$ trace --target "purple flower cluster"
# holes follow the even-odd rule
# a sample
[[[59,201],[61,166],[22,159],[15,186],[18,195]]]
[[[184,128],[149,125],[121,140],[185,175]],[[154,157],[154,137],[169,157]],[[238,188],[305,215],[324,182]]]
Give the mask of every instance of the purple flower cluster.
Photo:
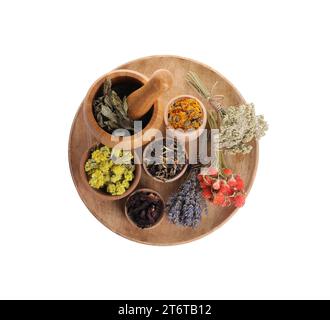
[[[203,211],[207,212],[207,207],[204,199],[201,195],[201,191],[200,186],[197,179],[197,173],[194,169],[183,184],[182,184],[177,192],[171,195],[167,202],[167,208],[169,219],[172,223],[188,227],[197,227],[200,223]]]

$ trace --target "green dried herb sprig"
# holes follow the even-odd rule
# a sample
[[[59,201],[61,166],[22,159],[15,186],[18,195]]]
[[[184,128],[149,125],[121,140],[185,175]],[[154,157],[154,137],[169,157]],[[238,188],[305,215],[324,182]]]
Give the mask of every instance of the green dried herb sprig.
[[[195,72],[189,71],[186,76],[186,80],[197,92],[201,97],[205,99],[218,111],[219,111],[223,101],[224,97],[223,95],[213,95],[214,88],[216,87],[217,83],[216,81],[216,84],[215,82],[210,92],[208,89]]]

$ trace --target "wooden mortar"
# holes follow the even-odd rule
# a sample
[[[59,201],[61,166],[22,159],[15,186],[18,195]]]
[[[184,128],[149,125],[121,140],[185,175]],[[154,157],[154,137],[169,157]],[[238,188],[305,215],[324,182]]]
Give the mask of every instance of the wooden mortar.
[[[170,72],[166,70],[157,70],[149,79],[142,74],[131,70],[122,69],[112,71],[100,77],[91,87],[88,91],[83,103],[83,114],[84,120],[89,130],[96,139],[99,142],[112,148],[119,143],[121,148],[128,150],[135,149],[140,147],[147,143],[151,139],[144,139],[144,133],[151,129],[160,129],[163,121],[163,106],[160,105],[157,98],[172,85],[172,76]],[[133,135],[124,137],[115,136],[102,129],[98,124],[94,116],[93,109],[93,101],[107,78],[111,79],[113,87],[122,84],[137,84],[141,87],[128,95],[127,100],[129,108],[128,113],[133,120],[139,120],[144,115],[153,107],[153,111],[150,119],[146,126],[140,131]]]

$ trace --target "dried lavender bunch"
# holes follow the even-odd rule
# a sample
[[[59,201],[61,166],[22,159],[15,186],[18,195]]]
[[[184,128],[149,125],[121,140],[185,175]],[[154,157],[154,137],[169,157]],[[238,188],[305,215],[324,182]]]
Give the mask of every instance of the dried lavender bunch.
[[[240,153],[246,154],[252,150],[252,146],[247,143],[251,142],[254,138],[258,140],[264,135],[268,128],[268,126],[262,115],[256,116],[254,106],[251,102],[251,104],[244,104],[237,107],[232,106],[228,107],[221,107],[219,112],[220,120],[216,112],[210,112],[209,122],[212,129],[219,129],[219,134],[215,135],[215,142],[219,150],[226,150],[233,154]]]
[[[201,195],[201,189],[197,179],[197,170],[193,169],[183,184],[182,184],[177,192],[171,195],[167,202],[166,206],[168,213],[169,220],[176,225],[180,225],[194,228],[198,226],[201,220],[203,212],[207,213],[207,208],[206,203],[204,199]]]

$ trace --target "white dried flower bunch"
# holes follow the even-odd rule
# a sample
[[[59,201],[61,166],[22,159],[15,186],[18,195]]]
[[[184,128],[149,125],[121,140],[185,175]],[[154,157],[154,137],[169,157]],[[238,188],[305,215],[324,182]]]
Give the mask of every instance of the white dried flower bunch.
[[[217,83],[214,84],[210,92],[195,72],[189,71],[186,76],[186,80],[198,93],[201,97],[205,98],[216,111],[208,112],[208,122],[211,129],[218,129],[219,133],[213,136],[215,147],[218,151],[225,150],[233,154],[241,153],[246,154],[252,150],[252,146],[248,143],[254,139],[258,140],[263,136],[268,129],[267,123],[264,119],[263,115],[256,115],[253,103],[236,106],[225,107],[222,105],[223,95],[213,95],[212,92]]]
[[[264,135],[268,128],[267,122],[264,119],[263,115],[255,115],[255,109],[253,103],[249,104],[244,104],[237,107],[233,106],[227,107],[223,107],[219,110],[220,118],[219,133],[214,136],[216,144],[220,150],[226,150],[231,153],[235,154],[240,153],[247,154],[252,150],[252,146],[249,144],[254,138],[258,140]],[[212,117],[217,117],[213,113]]]

